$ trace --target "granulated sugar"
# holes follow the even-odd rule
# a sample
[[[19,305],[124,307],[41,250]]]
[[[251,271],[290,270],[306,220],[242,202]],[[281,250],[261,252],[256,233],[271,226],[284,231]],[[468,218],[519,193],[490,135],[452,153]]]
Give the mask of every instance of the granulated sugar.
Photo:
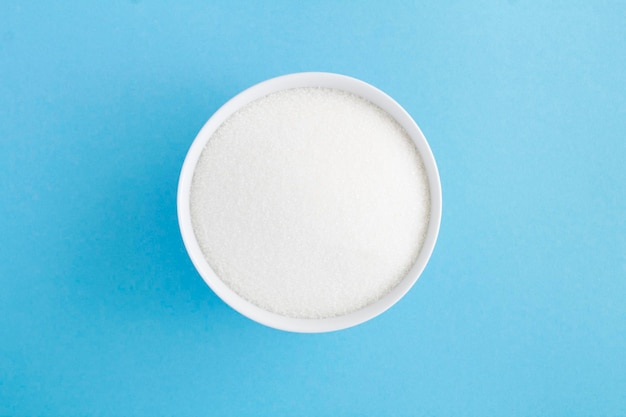
[[[384,111],[366,100],[339,90],[323,88],[296,88],[275,93],[250,103],[227,119],[209,140],[199,159],[192,182],[190,201],[193,228],[204,255],[220,279],[241,296],[263,309],[286,316],[300,318],[328,318],[355,311],[378,300],[395,287],[411,268],[422,246],[428,224],[430,206],[428,182],[421,159],[413,143],[402,128]]]

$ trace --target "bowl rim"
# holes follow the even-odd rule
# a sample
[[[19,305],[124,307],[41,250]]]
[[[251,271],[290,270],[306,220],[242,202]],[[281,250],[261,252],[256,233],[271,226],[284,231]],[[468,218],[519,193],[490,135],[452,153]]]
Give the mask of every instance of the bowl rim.
[[[300,72],[280,76],[263,81],[248,88],[236,95],[225,103],[211,116],[198,133],[187,152],[179,177],[177,197],[177,211],[179,227],[185,248],[194,266],[207,285],[228,305],[241,314],[258,323],[280,330],[303,333],[317,333],[334,331],[348,328],[370,320],[386,311],[404,297],[421,275],[433,252],[440,228],[442,212],[442,199],[440,178],[437,166],[429,144],[416,122],[402,106],[381,90],[361,80],[341,74],[325,72]],[[197,163],[206,144],[217,128],[234,113],[247,104],[271,93],[299,87],[317,87],[338,89],[357,95],[377,105],[397,121],[405,130],[420,154],[428,179],[430,195],[430,217],[423,245],[413,266],[397,286],[379,300],[361,309],[345,315],[330,318],[310,319],[288,317],[262,309],[242,297],[224,283],[217,275],[203,255],[193,230],[189,208],[191,184]]]

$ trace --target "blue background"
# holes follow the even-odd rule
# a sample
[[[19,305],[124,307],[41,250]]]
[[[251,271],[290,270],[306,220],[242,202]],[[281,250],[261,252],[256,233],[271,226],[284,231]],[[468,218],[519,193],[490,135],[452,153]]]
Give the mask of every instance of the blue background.
[[[626,3],[599,1],[475,1],[426,4],[403,2],[192,2],[156,1],[22,2],[0,2],[0,415],[196,416],[201,415],[310,416],[626,416]],[[439,165],[444,197],[444,212],[439,241],[427,269],[411,292],[387,313],[354,329],[319,335],[292,334],[269,329],[244,318],[222,303],[201,280],[187,257],[177,227],[175,199],[179,170],[188,148],[201,126],[221,104],[248,86],[277,75],[310,70],[338,72],[363,79],[386,91],[412,114],[428,138]]]

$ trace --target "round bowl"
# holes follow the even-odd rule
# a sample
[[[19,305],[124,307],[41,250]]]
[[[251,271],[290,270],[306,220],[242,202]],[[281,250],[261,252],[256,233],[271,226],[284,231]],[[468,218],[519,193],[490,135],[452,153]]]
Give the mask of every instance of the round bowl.
[[[185,247],[196,269],[208,285],[221,299],[238,312],[255,321],[270,327],[287,331],[310,333],[334,331],[351,327],[371,319],[384,312],[401,299],[415,283],[424,269],[433,251],[439,231],[442,209],[441,187],[437,166],[429,145],[418,126],[408,113],[395,101],[385,93],[369,84],[354,78],[333,73],[315,72],[305,72],[281,76],[264,81],[249,88],[234,97],[222,106],[205,124],[193,142],[186,156],[180,175],[177,198],[178,221]],[[379,300],[359,310],[342,316],[320,319],[308,319],[288,317],[264,310],[241,297],[221,280],[204,257],[193,230],[190,211],[190,192],[193,175],[199,158],[207,142],[224,121],[241,108],[249,103],[274,92],[301,87],[322,87],[343,90],[368,100],[383,109],[401,125],[413,141],[422,159],[428,179],[430,195],[430,218],[422,248],[413,266],[399,284]]]

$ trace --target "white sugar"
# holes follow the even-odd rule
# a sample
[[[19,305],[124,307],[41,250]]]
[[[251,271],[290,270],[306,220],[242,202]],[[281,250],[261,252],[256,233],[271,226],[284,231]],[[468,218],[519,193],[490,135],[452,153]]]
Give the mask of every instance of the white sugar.
[[[302,318],[328,318],[355,311],[378,300],[396,286],[412,266],[422,246],[429,219],[430,205],[428,184],[422,161],[413,143],[402,128],[383,110],[364,99],[338,90],[322,88],[299,88],[278,92],[252,102],[231,116],[211,137],[201,155],[194,174],[190,199],[192,223],[203,254],[221,280],[241,296],[263,309],[287,316]]]

